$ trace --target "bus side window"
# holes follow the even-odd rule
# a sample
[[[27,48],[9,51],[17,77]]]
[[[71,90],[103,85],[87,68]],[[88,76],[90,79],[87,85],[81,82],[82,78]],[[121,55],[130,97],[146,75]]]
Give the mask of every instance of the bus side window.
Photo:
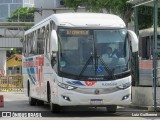
[[[55,23],[53,21],[49,21],[51,22],[46,26],[45,33],[45,54],[47,55],[48,59],[54,61],[52,59],[52,55],[50,54],[52,54],[50,50],[51,46],[50,41],[51,31],[56,28],[53,27],[55,27]]]
[[[33,56],[34,55],[33,52],[33,38],[34,36],[32,32],[29,36],[29,41],[28,39],[29,43],[29,56]]]
[[[49,36],[50,36],[49,32],[50,30],[49,29],[49,25],[47,25],[46,30],[46,35],[45,33],[46,39],[46,53],[49,53],[50,52],[50,48],[49,43],[50,45]]]
[[[38,48],[38,52],[39,54],[43,54],[44,52],[43,43],[44,42],[39,40],[37,43]]]
[[[34,31],[33,34],[33,51],[32,51],[35,56],[37,53],[37,31]]]
[[[46,26],[45,35],[45,52],[48,56],[49,58],[50,56],[49,52],[50,54],[50,36],[49,38],[50,34],[50,30],[51,31],[49,27],[49,25]]]
[[[39,28],[38,33],[37,46],[37,53],[39,54],[43,54],[44,52],[44,29],[42,27],[41,31]]]

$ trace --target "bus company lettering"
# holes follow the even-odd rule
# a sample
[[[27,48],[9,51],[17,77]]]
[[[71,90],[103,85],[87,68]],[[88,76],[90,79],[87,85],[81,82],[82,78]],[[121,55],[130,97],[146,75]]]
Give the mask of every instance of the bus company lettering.
[[[39,65],[35,63],[37,62],[35,61],[26,61],[28,62],[23,62],[23,67],[27,68],[28,67],[34,67]]]
[[[110,82],[108,83],[102,83],[102,86],[116,86],[117,84],[118,83]]]
[[[38,58],[37,56],[35,60],[31,59],[30,61],[30,59],[26,59],[26,62],[23,62],[23,67],[27,68],[28,70],[29,72],[30,70],[29,74],[33,74],[35,73],[31,73],[30,68],[34,68],[36,69],[32,69],[35,71],[37,80],[38,80],[39,86],[41,86],[42,78],[43,69],[44,63],[44,56],[38,56]]]
[[[33,61],[30,61],[26,60],[26,62],[23,62],[23,67],[27,68],[28,67],[33,67],[40,66],[44,66],[44,57],[42,56],[38,57],[37,56],[35,61],[31,60]]]
[[[42,80],[43,67],[41,66],[44,66],[44,57],[42,56],[38,57],[36,57],[36,62],[38,62],[38,64],[40,67],[41,68],[37,67],[36,66],[37,75],[39,86],[41,86]]]

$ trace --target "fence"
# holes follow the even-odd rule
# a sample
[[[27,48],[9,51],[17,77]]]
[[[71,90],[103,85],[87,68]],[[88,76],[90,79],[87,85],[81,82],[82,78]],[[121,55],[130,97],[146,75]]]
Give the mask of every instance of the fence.
[[[12,92],[10,91],[17,92],[22,92],[23,90],[23,83],[22,76],[20,75],[12,76],[14,75],[10,76],[0,76],[0,92]]]

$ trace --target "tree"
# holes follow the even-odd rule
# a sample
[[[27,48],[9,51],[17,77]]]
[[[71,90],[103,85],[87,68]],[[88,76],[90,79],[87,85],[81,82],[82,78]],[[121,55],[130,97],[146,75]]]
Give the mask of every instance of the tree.
[[[65,6],[71,8],[72,8],[76,11],[78,7],[78,6],[83,5],[87,8],[85,9],[91,12],[103,12],[103,9],[107,10],[110,14],[111,13],[121,16],[124,21],[125,21],[126,25],[130,22],[133,11],[132,7],[129,3],[128,5],[127,2],[129,0],[65,0]]]
[[[12,13],[11,17],[8,18],[8,22],[33,22],[34,20],[34,8],[23,7],[19,7],[21,8],[16,9],[16,11]]]
[[[34,22],[34,8],[30,8],[26,7],[25,8],[21,7],[22,8],[18,8],[15,12],[13,12],[11,17],[9,19],[8,17],[8,22]],[[5,56],[9,57],[14,54],[22,54],[22,48],[13,48],[13,50],[8,50],[6,54],[8,54]],[[30,26],[28,26],[24,29],[26,29],[30,28]],[[12,30],[16,30],[18,28],[12,28]]]
[[[75,11],[79,8],[77,7],[82,5],[85,6],[87,11],[94,12],[103,12],[103,8],[104,9],[110,13],[112,13],[118,15],[125,21],[126,25],[132,20],[134,21],[133,17],[133,9],[132,5],[127,3],[128,0],[65,0],[65,6],[71,8],[73,8]],[[151,7],[145,6],[142,6],[138,7],[138,17],[139,29],[147,28],[152,26],[153,24],[153,8]],[[158,14],[158,19],[160,19],[160,10]],[[160,25],[160,21],[158,21],[158,25]]]
[[[139,7],[138,8],[138,25],[139,29],[143,29],[151,27],[153,24],[153,8],[148,6],[141,6]]]
[[[7,50],[6,54],[7,58],[14,54],[22,54],[22,48],[13,48],[13,50]]]
[[[113,13],[117,15],[121,16],[121,17],[124,21],[126,24],[127,26],[128,24],[131,20],[132,15],[133,11],[133,9],[131,5],[126,3],[128,2],[127,1],[129,0],[106,0],[107,2],[105,4],[105,8],[109,11],[110,9],[111,13]]]
[[[151,27],[153,27],[153,18],[154,12],[153,11],[153,7],[145,6],[140,6],[142,7],[138,7],[138,17],[139,29],[143,29]],[[158,11],[158,26],[160,26],[160,11]]]
[[[65,0],[64,3],[65,3],[65,7],[67,7],[71,8],[76,12],[78,8],[78,6],[80,6],[83,2],[84,4],[84,0]]]

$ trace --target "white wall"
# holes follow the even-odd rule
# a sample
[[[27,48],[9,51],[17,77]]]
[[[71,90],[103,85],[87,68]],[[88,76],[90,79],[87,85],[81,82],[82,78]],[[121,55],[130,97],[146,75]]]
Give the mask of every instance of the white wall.
[[[56,5],[57,1],[60,1],[58,0],[36,0],[34,1],[35,7],[36,8],[41,8],[42,6],[43,10],[45,8],[53,8],[51,9],[56,8]]]
[[[154,101],[153,97],[154,99],[153,94],[154,96],[153,92],[154,94],[153,87],[132,87],[132,101],[133,105],[140,106],[152,106],[154,105]],[[157,102],[157,105],[160,106],[160,87],[158,87],[157,90],[157,100],[158,98]]]
[[[41,10],[42,8],[42,17],[40,13],[36,12],[35,11],[35,16],[34,18],[35,24],[41,21],[49,16],[53,14],[60,13],[75,12],[73,9],[69,9],[64,7],[64,5],[60,5],[60,1],[65,1],[63,0],[34,0],[35,7],[37,10]],[[80,7],[82,8],[78,8],[77,12],[87,12],[84,7]],[[105,13],[107,13],[107,11],[105,10],[102,11]]]
[[[35,11],[35,16],[34,18],[35,24],[41,21],[49,16],[53,14],[59,13],[74,12],[74,10],[66,8],[64,8],[64,5],[60,5],[60,1],[65,1],[63,0],[36,0],[34,1],[35,7],[37,10],[41,10],[42,8],[42,17],[40,13],[36,12]],[[85,8],[80,8],[76,11],[79,12],[85,12]]]
[[[0,48],[11,48],[22,47],[22,41],[21,43],[20,38],[0,38]]]
[[[53,9],[61,7],[63,7],[63,5],[60,5],[60,1],[62,0],[36,0],[34,1],[35,7],[36,8],[41,8],[42,7],[44,9],[49,8]]]
[[[51,15],[55,13],[51,10],[52,11],[48,11],[44,10],[46,11],[42,11],[42,15],[41,17],[41,14],[40,14],[37,12],[34,13],[34,20],[35,24],[41,21]]]
[[[10,30],[6,28],[5,29],[1,28],[0,29],[0,35],[5,36],[3,37],[17,38],[23,38],[24,36],[24,32],[26,31],[19,29],[21,30]],[[21,27],[17,27],[18,29]]]
[[[53,14],[59,13],[63,13],[74,12],[74,10],[66,8],[61,8],[57,9],[55,11],[51,10],[43,10],[42,12],[42,16],[37,12],[35,12],[35,17],[34,18],[35,24],[41,21],[49,16]],[[86,12],[85,9],[86,8],[80,8],[76,11],[79,12]]]

